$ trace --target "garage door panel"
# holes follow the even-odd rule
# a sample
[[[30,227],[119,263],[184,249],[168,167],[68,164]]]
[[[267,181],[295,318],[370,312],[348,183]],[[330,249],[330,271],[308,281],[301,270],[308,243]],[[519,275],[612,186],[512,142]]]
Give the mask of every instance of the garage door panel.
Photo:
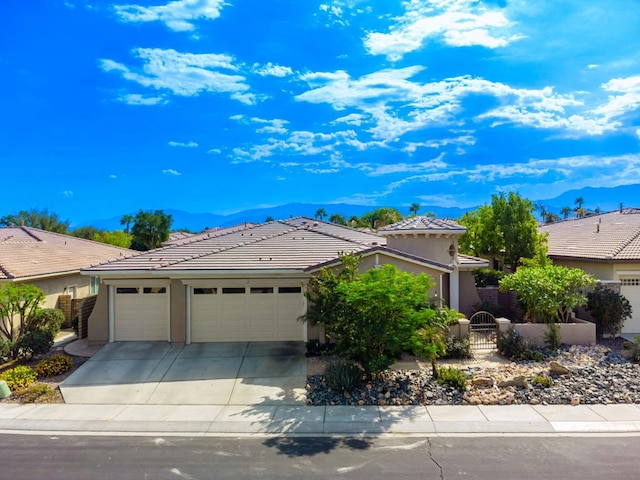
[[[168,293],[165,287],[160,288],[139,286],[140,287],[124,287],[115,289],[114,336],[114,341],[168,341],[168,326]]]
[[[632,309],[632,318],[626,320],[621,333],[640,333],[640,276],[636,277],[621,278],[621,294],[630,302]]]

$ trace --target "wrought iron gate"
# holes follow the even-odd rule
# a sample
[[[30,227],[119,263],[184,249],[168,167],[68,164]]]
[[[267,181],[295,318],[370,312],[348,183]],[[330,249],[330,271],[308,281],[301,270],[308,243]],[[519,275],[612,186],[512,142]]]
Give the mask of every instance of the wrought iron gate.
[[[497,331],[497,324],[494,315],[485,311],[479,311],[472,315],[470,319],[470,329],[471,345],[473,349],[496,349]]]

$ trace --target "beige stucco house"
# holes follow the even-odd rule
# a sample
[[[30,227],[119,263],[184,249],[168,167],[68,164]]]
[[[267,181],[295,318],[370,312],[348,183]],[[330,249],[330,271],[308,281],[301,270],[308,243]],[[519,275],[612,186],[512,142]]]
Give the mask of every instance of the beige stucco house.
[[[0,227],[0,284],[11,283],[27,283],[35,285],[43,290],[46,296],[44,306],[48,308],[61,308],[60,299],[68,300],[80,299],[98,292],[99,281],[98,277],[81,275],[79,269],[93,265],[124,258],[136,254],[134,251],[100,243],[29,227]]]
[[[419,217],[415,217],[382,229],[376,234],[302,217],[256,225],[245,225],[174,240],[171,245],[133,257],[83,269],[84,275],[100,278],[102,285],[89,324],[89,341],[94,344],[117,341],[168,341],[174,343],[284,340],[303,341],[322,337],[319,329],[299,320],[307,309],[305,292],[309,279],[323,268],[339,265],[339,253],[355,253],[362,256],[361,269],[366,270],[384,264],[393,264],[405,271],[429,274],[435,281],[431,297],[442,299],[453,308],[468,312],[478,300],[471,270],[488,264],[483,259],[458,255],[458,238],[465,229],[453,221]]]
[[[593,276],[600,282],[619,292],[627,298],[632,305],[633,317],[626,321],[622,330],[623,335],[640,333],[640,209],[623,209],[618,211],[576,219],[571,219],[540,227],[540,231],[548,234],[549,256],[556,264],[582,269]]]

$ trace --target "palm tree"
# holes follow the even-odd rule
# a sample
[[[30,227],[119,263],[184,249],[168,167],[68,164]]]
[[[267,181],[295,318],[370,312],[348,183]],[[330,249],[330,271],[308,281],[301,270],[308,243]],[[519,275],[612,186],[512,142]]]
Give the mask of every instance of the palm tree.
[[[325,209],[323,208],[319,208],[316,212],[314,216],[315,218],[320,220],[324,220],[325,217],[327,217],[327,213]]]
[[[560,212],[563,216],[563,219],[566,220],[571,212],[572,211],[571,207],[568,206],[564,206],[560,211]]]
[[[132,215],[123,215],[120,220],[120,224],[125,226],[125,233],[129,234],[130,232],[130,226],[132,222],[133,224],[134,218]]]
[[[347,225],[347,222],[344,216],[338,213],[333,213],[329,218],[329,222],[341,225]]]
[[[410,214],[412,214],[416,217],[421,206],[417,203],[412,203],[409,209]]]

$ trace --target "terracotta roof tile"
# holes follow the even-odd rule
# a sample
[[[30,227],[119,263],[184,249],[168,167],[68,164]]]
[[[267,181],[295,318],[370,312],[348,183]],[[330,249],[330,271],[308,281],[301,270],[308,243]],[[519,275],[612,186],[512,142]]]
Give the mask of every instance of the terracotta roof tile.
[[[381,234],[401,232],[458,232],[463,233],[467,230],[465,227],[450,219],[444,219],[421,216],[416,216],[407,218],[399,222],[383,227],[379,231]]]

